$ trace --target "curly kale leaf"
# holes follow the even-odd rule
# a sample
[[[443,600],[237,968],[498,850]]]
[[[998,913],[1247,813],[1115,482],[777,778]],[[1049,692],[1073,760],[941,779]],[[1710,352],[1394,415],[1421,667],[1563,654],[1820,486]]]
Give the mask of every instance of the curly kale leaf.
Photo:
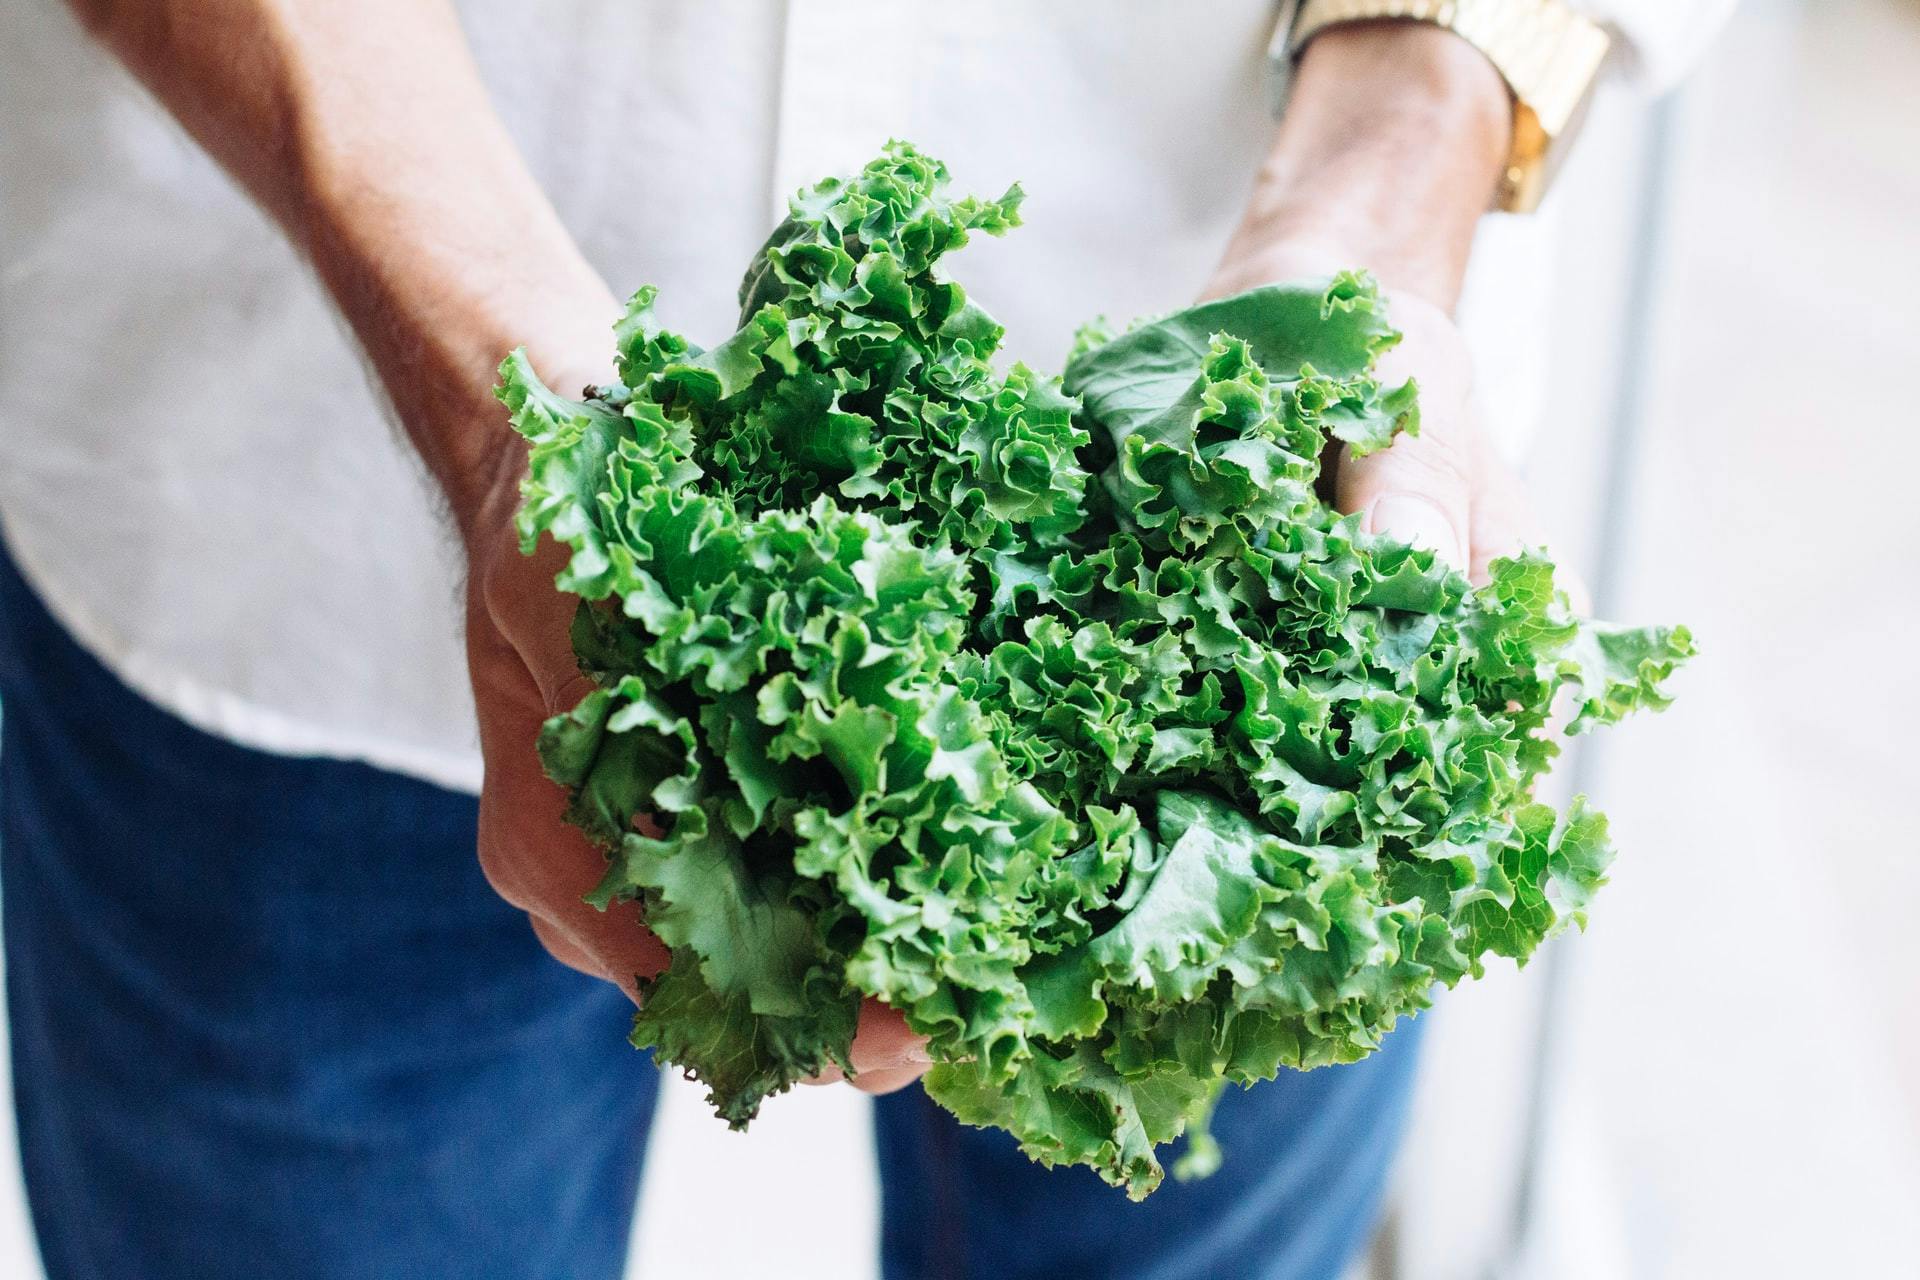
[[[1320,465],[1330,441],[1362,454],[1418,427],[1417,387],[1381,385],[1374,363],[1397,339],[1375,286],[1361,275],[1258,289],[1113,333],[1084,330],[1062,380],[994,364],[1002,330],[945,272],[948,254],[1018,225],[1019,189],[991,202],[951,196],[942,165],[898,142],[860,173],[803,191],[747,271],[739,331],[707,350],[661,327],[643,288],[615,333],[620,382],[577,402],[549,392],[518,352],[503,365],[501,395],[531,450],[520,531],[572,549],[557,585],[581,598],[573,645],[594,690],[540,735],[546,770],[573,793],[569,815],[609,856],[595,903],[636,899],[673,959],[644,989],[633,1038],[704,1081],[721,1116],[743,1126],[765,1098],[833,1064],[846,1069],[860,1000],[883,999],[930,1041],[929,1094],[969,1123],[1003,1126],[1039,1161],[1090,1165],[1138,1197],[1162,1177],[1155,1149],[1203,1122],[1220,1087],[1365,1056],[1437,986],[1480,973],[1487,955],[1524,959],[1555,931],[1583,919],[1611,859],[1604,819],[1578,800],[1564,814],[1532,801],[1558,700],[1578,731],[1666,703],[1665,680],[1692,651],[1684,628],[1623,629],[1575,618],[1540,553],[1499,561],[1478,588],[1422,550],[1365,533],[1319,498]]]

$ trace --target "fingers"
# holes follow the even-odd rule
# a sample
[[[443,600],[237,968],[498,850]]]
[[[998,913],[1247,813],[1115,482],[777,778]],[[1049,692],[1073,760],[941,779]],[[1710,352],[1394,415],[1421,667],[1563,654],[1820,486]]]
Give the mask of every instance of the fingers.
[[[617,901],[602,911],[581,900],[600,880],[605,861],[591,845],[570,831],[550,841],[523,843],[511,833],[490,833],[483,841],[483,866],[500,896],[527,913],[535,935],[554,957],[572,968],[620,986],[636,1003],[638,979],[660,973],[671,959],[668,950],[644,925],[638,903]],[[577,856],[583,852],[591,862]]]
[[[886,1092],[900,1087],[921,1075],[932,1063],[926,1049],[926,1039],[909,1029],[902,1014],[876,999],[868,998],[862,1004],[851,1054],[855,1073],[854,1084],[868,1092]]]
[[[852,1076],[833,1066],[805,1083],[817,1085],[848,1081],[861,1091],[876,1095],[889,1093],[909,1085],[926,1072],[932,1061],[926,1050],[926,1040],[909,1029],[902,1014],[876,999],[868,998],[863,1001],[850,1054],[854,1068]]]
[[[603,912],[577,899],[574,903],[559,903],[549,910],[529,912],[544,943],[549,932],[563,937],[586,963],[576,965],[563,951],[555,950],[556,959],[618,985],[638,1005],[638,980],[655,976],[668,966],[671,952],[645,927],[638,903],[613,903]]]
[[[873,1096],[880,1096],[894,1092],[913,1084],[925,1074],[930,1064],[859,1073],[851,1082],[856,1089]]]
[[[1405,336],[1401,344],[1381,358],[1379,375],[1384,385],[1396,386],[1411,376],[1418,381],[1422,419],[1418,436],[1401,436],[1390,448],[1363,458],[1342,457],[1336,479],[1335,503],[1342,511],[1362,513],[1362,528],[1432,550],[1453,567],[1468,570],[1474,504],[1474,457],[1467,403],[1471,385],[1471,366],[1465,342],[1444,313],[1414,297],[1393,299],[1392,317]]]
[[[582,874],[556,874],[552,867],[559,862],[556,845],[522,846],[540,849],[533,857],[508,851],[483,857],[491,881],[504,898],[528,914],[533,931],[550,953],[571,968],[618,985],[637,1001],[638,978],[653,976],[665,968],[670,958],[667,948],[644,926],[639,906],[632,902],[616,902],[602,912],[581,899],[598,882],[605,863],[591,846],[579,841],[598,866],[577,868]],[[505,876],[498,871],[503,863],[512,864],[516,871]]]
[[[481,800],[479,852],[482,868],[498,894],[530,915],[536,935],[562,963],[619,985],[634,998],[637,976],[651,976],[667,966],[668,950],[645,929],[636,903],[614,903],[604,913],[582,900],[605,876],[606,857],[565,820],[566,793],[542,773],[534,745],[545,714],[544,702],[527,672],[510,659],[476,669],[476,696],[481,705],[481,731],[488,767]]]
[[[1411,376],[1420,386],[1421,424],[1419,436],[1399,438],[1389,449],[1365,458],[1342,457],[1336,475],[1336,505],[1343,511],[1362,513],[1362,528],[1432,550],[1479,585],[1487,582],[1492,561],[1546,544],[1542,528],[1517,474],[1500,458],[1487,436],[1477,429],[1471,401],[1471,364],[1464,341],[1445,314],[1418,299],[1401,296],[1392,301],[1393,318],[1406,335],[1401,345],[1381,358],[1379,376],[1390,387]],[[1586,589],[1578,576],[1562,567],[1556,578],[1578,614],[1588,610]]]
[[[560,820],[559,814],[520,811],[483,823],[482,864],[495,888],[509,902],[527,912],[538,939],[564,964],[616,984],[637,1000],[637,980],[663,971],[670,959],[667,948],[645,928],[637,902],[615,902],[602,912],[582,899],[602,880],[606,859],[590,843]]]

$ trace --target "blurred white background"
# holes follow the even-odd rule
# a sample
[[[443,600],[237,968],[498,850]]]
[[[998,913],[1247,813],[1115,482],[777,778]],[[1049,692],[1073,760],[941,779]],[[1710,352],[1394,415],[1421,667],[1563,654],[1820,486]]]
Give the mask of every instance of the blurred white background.
[[[1751,0],[1679,101],[1646,113],[1605,100],[1553,206],[1561,224],[1553,420],[1543,424],[1529,476],[1563,555],[1586,566],[1619,618],[1691,622],[1703,648],[1673,712],[1614,731],[1576,763],[1579,779],[1612,816],[1622,857],[1587,934],[1558,947],[1556,960],[1452,994],[1437,1009],[1418,1125],[1374,1272],[1417,1280],[1867,1276],[1920,1275],[1920,903],[1911,736],[1920,719],[1920,601],[1916,601],[1920,455],[1920,5],[1910,0]],[[877,1220],[866,1110],[850,1090],[808,1090],[773,1103],[748,1137],[728,1134],[677,1079],[668,1087],[643,1190],[634,1275],[868,1280]],[[0,1166],[0,1277],[38,1275],[13,1159]]]

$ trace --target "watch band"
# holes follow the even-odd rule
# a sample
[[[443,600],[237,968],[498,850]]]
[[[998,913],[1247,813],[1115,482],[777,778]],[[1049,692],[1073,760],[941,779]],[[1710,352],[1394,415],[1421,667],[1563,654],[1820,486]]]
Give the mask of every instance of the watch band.
[[[1579,123],[1611,44],[1607,32],[1560,0],[1299,0],[1285,11],[1273,45],[1276,70],[1290,79],[1291,63],[1312,38],[1329,27],[1350,22],[1401,19],[1447,27],[1480,50],[1503,76],[1516,101],[1513,149],[1495,201],[1499,209],[1527,213],[1537,206]]]

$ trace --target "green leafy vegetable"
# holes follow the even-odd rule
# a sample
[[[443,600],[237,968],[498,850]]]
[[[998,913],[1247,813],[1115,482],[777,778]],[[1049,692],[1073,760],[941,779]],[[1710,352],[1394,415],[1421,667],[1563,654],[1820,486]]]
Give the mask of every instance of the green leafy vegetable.
[[[1538,554],[1499,562],[1477,590],[1424,551],[1364,533],[1315,494],[1328,438],[1364,453],[1418,427],[1415,390],[1376,381],[1374,359],[1398,339],[1364,276],[1260,289],[1079,344],[1062,380],[992,364],[1002,330],[943,268],[970,236],[1017,226],[1020,190],[991,201],[952,198],[940,164],[896,143],[859,175],[802,192],[746,273],[740,331],[707,351],[661,328],[642,289],[616,333],[620,383],[573,402],[544,388],[519,352],[502,365],[502,396],[532,448],[519,529],[529,550],[544,532],[573,548],[559,586],[582,597],[574,647],[598,688],[541,735],[547,770],[573,791],[572,817],[610,856],[596,902],[638,898],[673,962],[646,986],[633,1038],[705,1081],[720,1115],[743,1126],[766,1096],[847,1057],[861,997],[882,998],[931,1041],[930,1095],[969,1123],[1007,1128],[1038,1161],[1089,1165],[1138,1197],[1162,1177],[1154,1150],[1204,1118],[1219,1087],[1367,1055],[1395,1023],[1495,955],[1521,959],[1584,910],[1610,859],[1604,820],[1579,802],[1562,815],[1529,797],[1556,748],[1541,735],[1563,690],[1580,729],[1666,702],[1660,683],[1692,649],[1685,629],[1620,630],[1575,619]],[[638,814],[654,814],[664,835],[636,832]]]

